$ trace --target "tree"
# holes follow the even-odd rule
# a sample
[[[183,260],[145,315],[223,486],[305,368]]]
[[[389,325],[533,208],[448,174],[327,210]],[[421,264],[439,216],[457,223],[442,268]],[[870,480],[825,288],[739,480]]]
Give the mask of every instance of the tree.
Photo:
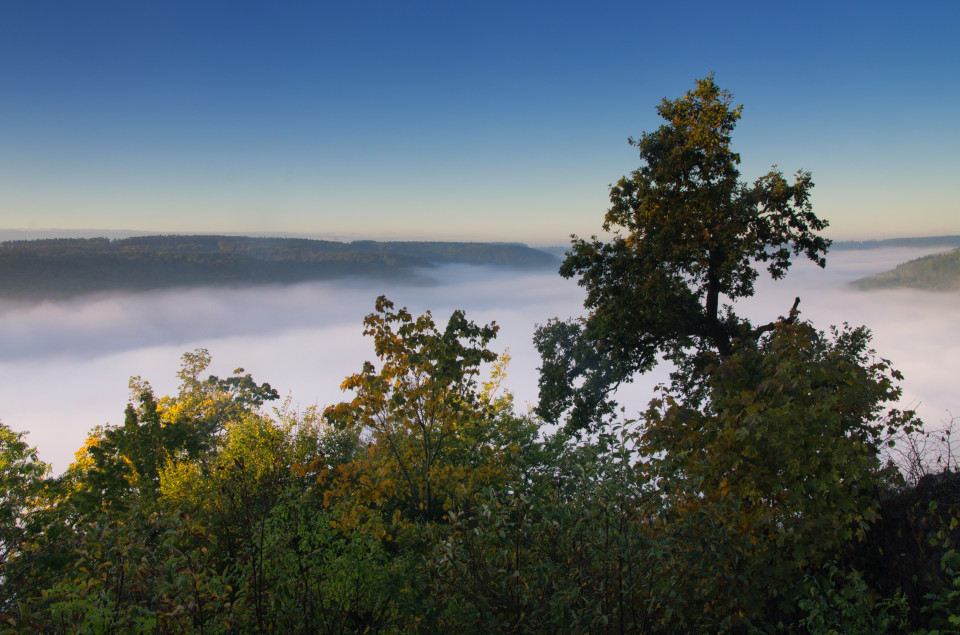
[[[700,571],[696,577],[706,584],[713,575],[718,590],[714,605],[748,613],[764,610],[767,602],[795,601],[803,574],[838,556],[842,547],[862,538],[878,514],[880,497],[897,478],[897,467],[881,459],[881,450],[891,436],[918,425],[911,412],[887,408],[899,399],[901,375],[869,348],[870,334],[864,327],[835,329],[828,335],[801,321],[781,321],[753,347],[741,347],[710,374],[708,402],[691,406],[686,396],[668,391],[649,405],[638,451],[644,458],[649,481],[664,497],[662,516],[679,525],[696,511],[707,510],[732,532],[725,542],[735,557],[727,557],[716,571]],[[723,591],[724,579],[748,580],[732,596]],[[696,562],[700,544],[691,544]]]
[[[49,466],[38,458],[36,449],[25,442],[25,433],[12,431],[6,424],[0,423],[0,587],[6,587],[7,593],[0,593],[0,610],[9,609],[8,602],[14,598],[13,588],[17,578],[23,574],[25,567],[10,567],[23,552],[24,542],[31,538],[31,532],[38,528],[30,526],[37,504],[37,498],[43,494],[44,479],[49,471]]]
[[[126,408],[123,425],[99,427],[95,429],[65,476],[73,482],[73,501],[85,510],[100,508],[125,509],[133,496],[153,498],[157,495],[162,471],[167,461],[201,457],[218,444],[226,425],[257,413],[263,402],[278,399],[277,392],[267,383],[259,385],[241,367],[225,380],[211,374],[206,380],[199,379],[212,360],[206,348],[182,354],[179,375],[181,384],[178,396],[157,399],[150,384],[138,376],[130,378],[131,399]]]
[[[489,405],[482,397],[476,380],[482,364],[495,362],[497,355],[486,348],[497,332],[497,325],[478,326],[467,319],[462,311],[454,311],[443,331],[438,330],[430,313],[414,318],[405,308],[395,311],[393,303],[382,296],[376,300],[376,311],[365,318],[365,334],[373,337],[381,368],[365,361],[362,371],[347,378],[342,385],[342,389],[355,391],[355,399],[327,408],[326,418],[340,428],[364,430],[370,435],[370,457],[378,464],[375,481],[368,484],[369,494],[375,498],[399,496],[408,519],[432,522],[448,508],[446,499],[470,481],[470,469],[460,461],[451,465],[450,455],[464,448],[463,439],[470,438],[470,446],[476,450],[485,444],[474,435],[476,425],[486,429],[491,437],[496,427],[488,423]]]
[[[602,228],[611,234],[610,242],[573,238],[572,248],[561,267],[561,276],[576,277],[586,290],[587,318],[568,322],[552,321],[538,329],[534,339],[542,357],[539,415],[551,422],[572,408],[569,424],[574,430],[589,429],[614,408],[607,395],[620,384],[653,367],[662,355],[683,366],[690,379],[703,378],[699,371],[713,358],[727,359],[743,342],[754,342],[775,323],[754,327],[724,303],[753,295],[759,266],[764,264],[771,278],[781,279],[790,267],[790,256],[802,254],[822,267],[829,241],[816,234],[828,225],[813,214],[809,200],[812,185],[811,174],[800,171],[791,185],[776,168],[750,185],[739,181],[739,155],[731,150],[731,135],[743,107],[733,105],[732,95],[718,87],[710,74],[678,100],[663,100],[657,110],[667,123],[629,143],[638,148],[643,165],[610,188],[611,205]]]

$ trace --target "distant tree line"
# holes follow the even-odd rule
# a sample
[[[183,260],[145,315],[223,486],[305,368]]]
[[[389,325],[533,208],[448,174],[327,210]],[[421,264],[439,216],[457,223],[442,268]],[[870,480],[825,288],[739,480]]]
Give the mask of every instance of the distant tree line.
[[[960,247],[960,236],[954,235],[942,236],[912,237],[877,240],[845,241],[835,241],[831,247],[835,250],[859,250],[894,247],[924,248],[929,247]]]
[[[33,299],[59,298],[104,291],[141,291],[184,286],[240,286],[290,283],[357,276],[383,278],[400,278],[413,276],[416,269],[454,263],[530,268],[555,267],[556,260],[548,254],[525,246],[489,243],[402,242],[359,241],[352,243],[303,239],[205,236],[150,236],[111,240],[104,238],[50,239],[0,242],[0,296]]]
[[[955,249],[947,253],[930,255],[906,262],[891,270],[856,280],[852,284],[857,288],[864,290],[903,287],[939,291],[954,291],[960,289],[960,249]]]

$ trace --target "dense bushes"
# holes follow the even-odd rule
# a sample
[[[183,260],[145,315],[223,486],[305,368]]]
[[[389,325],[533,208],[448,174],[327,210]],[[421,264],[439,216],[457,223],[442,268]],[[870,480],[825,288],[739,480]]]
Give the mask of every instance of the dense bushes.
[[[44,467],[14,433],[5,435],[5,501],[16,508],[4,535],[4,622],[12,632],[437,632],[891,632],[956,628],[959,495],[953,473],[923,479],[917,488],[906,488],[879,454],[888,433],[914,425],[909,415],[882,408],[896,393],[896,373],[871,355],[863,329],[826,335],[801,324],[782,325],[753,349],[731,358],[709,386],[709,399],[696,409],[680,395],[664,393],[639,420],[621,420],[588,440],[540,431],[535,420],[514,413],[509,394],[498,392],[504,359],[486,384],[476,379],[494,331],[455,314],[444,330],[428,315],[416,318],[382,300],[366,322],[380,359],[349,381],[356,398],[326,411],[262,410],[276,392],[239,373],[231,379],[199,379],[210,358],[202,350],[185,355],[180,394],[156,399],[147,383],[137,379],[124,426],[94,431],[70,471],[44,482]]]

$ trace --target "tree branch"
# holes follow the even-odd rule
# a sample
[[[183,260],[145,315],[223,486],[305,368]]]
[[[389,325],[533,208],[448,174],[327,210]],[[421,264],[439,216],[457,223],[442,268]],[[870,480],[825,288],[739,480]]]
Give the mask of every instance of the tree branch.
[[[788,325],[794,323],[799,314],[798,307],[800,302],[800,298],[796,297],[787,317],[785,318],[781,316],[778,320],[756,328],[751,331],[750,334],[753,339],[757,339],[761,334],[774,330],[778,325],[783,324]]]

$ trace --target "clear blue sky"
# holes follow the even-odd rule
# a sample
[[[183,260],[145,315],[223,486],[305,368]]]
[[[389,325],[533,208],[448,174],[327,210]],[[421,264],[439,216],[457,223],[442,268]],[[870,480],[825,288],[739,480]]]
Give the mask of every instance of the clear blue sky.
[[[295,232],[343,237],[520,240],[536,244],[564,244],[568,235],[597,233],[606,208],[608,185],[636,167],[639,159],[625,140],[660,125],[654,109],[662,97],[677,97],[709,72],[744,105],[744,116],[734,136],[744,178],[751,181],[775,164],[789,174],[801,168],[813,172],[815,212],[830,221],[834,239],[960,233],[960,208],[955,191],[960,181],[960,2],[570,2],[474,1],[403,2],[79,1],[11,0],[0,4],[0,228],[127,229],[148,232]]]

